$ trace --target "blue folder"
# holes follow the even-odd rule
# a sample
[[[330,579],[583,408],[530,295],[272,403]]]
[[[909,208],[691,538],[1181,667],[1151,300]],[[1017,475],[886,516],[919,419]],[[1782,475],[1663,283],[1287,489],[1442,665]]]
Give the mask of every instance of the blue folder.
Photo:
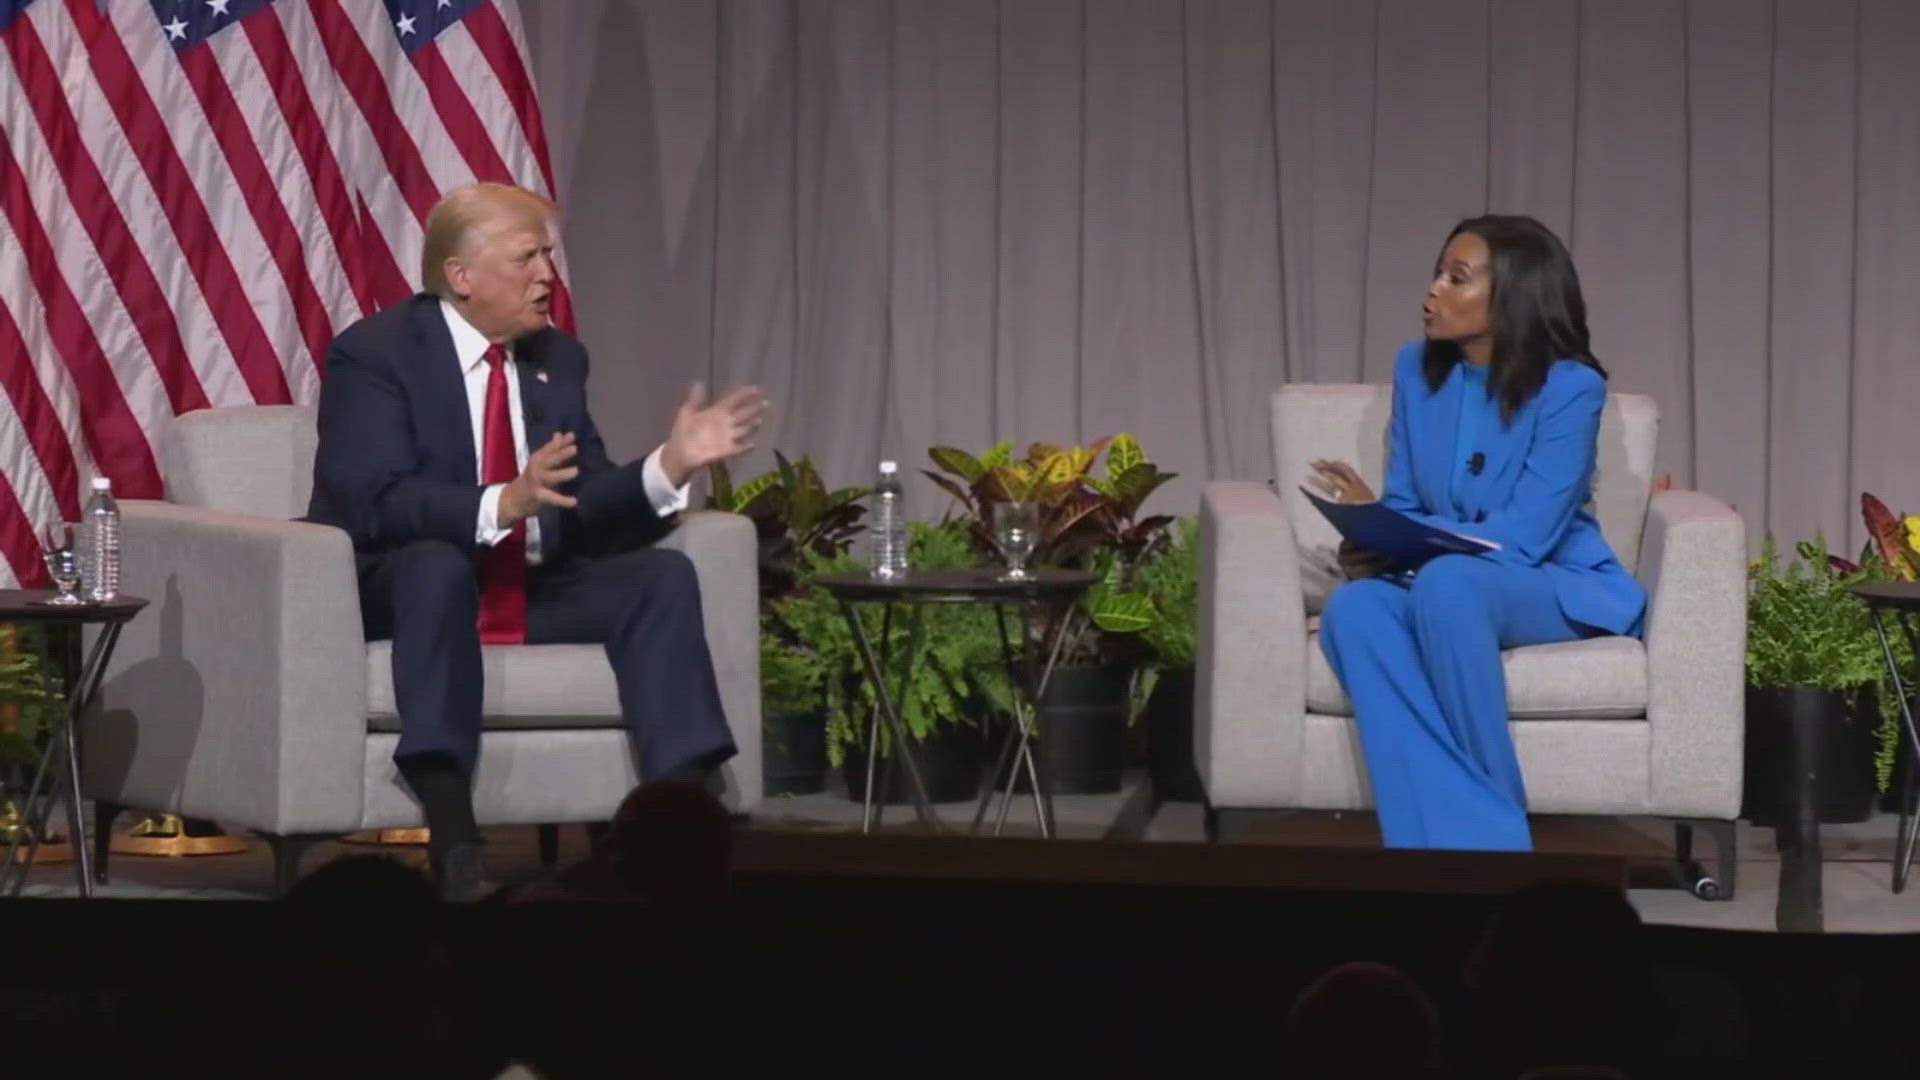
[[[1476,554],[1499,549],[1499,544],[1421,523],[1377,502],[1355,504],[1332,502],[1301,486],[1302,492],[1343,536],[1361,549],[1381,555],[1398,568],[1413,568],[1438,555],[1448,553]]]

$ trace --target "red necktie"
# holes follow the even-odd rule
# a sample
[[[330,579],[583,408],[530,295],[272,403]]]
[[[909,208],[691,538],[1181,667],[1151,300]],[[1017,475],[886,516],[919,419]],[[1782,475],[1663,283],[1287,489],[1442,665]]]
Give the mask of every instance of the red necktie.
[[[480,600],[478,627],[481,641],[486,644],[517,644],[525,641],[526,610],[525,577],[526,570],[525,521],[515,523],[510,534],[484,552],[479,568]],[[508,393],[504,347],[492,344],[484,356],[490,368],[484,409],[481,484],[488,485],[513,481],[519,471]]]

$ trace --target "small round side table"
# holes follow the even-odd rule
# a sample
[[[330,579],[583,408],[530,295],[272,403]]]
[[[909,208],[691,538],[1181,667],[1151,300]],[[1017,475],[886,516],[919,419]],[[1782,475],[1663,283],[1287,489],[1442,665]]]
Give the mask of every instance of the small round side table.
[[[1024,765],[1031,783],[1041,835],[1049,838],[1055,834],[1051,785],[1042,754],[1034,753],[1033,738],[1044,740],[1038,706],[1076,616],[1075,604],[1099,579],[1091,573],[1042,567],[1012,581],[995,569],[911,570],[897,578],[882,578],[860,573],[822,576],[815,581],[837,600],[850,627],[879,706],[869,724],[863,831],[870,831],[876,822],[874,774],[880,724],[884,721],[896,753],[889,761],[889,770],[905,762],[917,819],[937,832],[940,826],[933,811],[898,706],[913,678],[911,666],[922,635],[922,606],[929,603],[987,603],[995,606],[1003,656],[1014,693],[1016,715],[998,754],[998,764],[984,777],[972,831],[979,831],[1001,772],[1011,769],[994,832],[1002,830],[1016,785],[1014,781]],[[904,666],[896,688],[890,690],[884,674],[890,657],[877,653],[855,604],[864,602],[882,605],[881,649],[889,644],[894,605],[911,605],[913,616]],[[1052,631],[1043,644],[1044,664],[1020,664],[1025,648],[1017,648],[1007,626],[1006,607],[1032,603],[1050,607]]]
[[[82,812],[77,725],[93,702],[122,628],[149,604],[142,598],[122,596],[110,601],[63,605],[52,603],[57,594],[46,590],[0,590],[0,624],[39,624],[77,641],[87,625],[101,627],[67,694],[64,720],[40,757],[21,809],[22,831],[16,833],[0,864],[0,895],[20,895],[55,801],[64,801],[80,896],[90,898],[93,894],[92,868]],[[52,651],[43,638],[41,649],[42,682],[51,698],[60,696],[51,660]],[[31,834],[23,860],[16,858],[22,832]]]

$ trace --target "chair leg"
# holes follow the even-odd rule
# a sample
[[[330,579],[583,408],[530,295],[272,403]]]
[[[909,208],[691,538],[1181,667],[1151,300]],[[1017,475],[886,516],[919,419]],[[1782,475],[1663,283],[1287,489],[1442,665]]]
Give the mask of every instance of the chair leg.
[[[1674,867],[1681,886],[1700,898],[1709,901],[1731,901],[1736,894],[1738,861],[1736,821],[1703,819],[1681,819],[1675,821],[1675,856]],[[1696,827],[1712,836],[1717,858],[1718,876],[1709,874],[1695,857],[1693,847],[1694,831]]]
[[[559,827],[554,824],[539,824],[537,828],[538,857],[542,868],[551,869],[558,863]]]
[[[108,861],[111,850],[112,826],[125,807],[120,804],[98,799],[94,801],[94,833],[92,840],[94,847],[93,870],[95,883],[103,886],[109,883]]]
[[[313,844],[327,837],[311,835],[280,835],[266,834],[266,839],[272,852],[274,867],[273,898],[282,899],[299,876],[299,865],[302,857]]]
[[[1235,843],[1245,836],[1253,824],[1263,816],[1260,810],[1217,808],[1208,803],[1204,812],[1205,834],[1208,841],[1215,843]]]
[[[585,826],[590,848],[597,849],[610,831],[611,826],[609,822],[587,822]]]

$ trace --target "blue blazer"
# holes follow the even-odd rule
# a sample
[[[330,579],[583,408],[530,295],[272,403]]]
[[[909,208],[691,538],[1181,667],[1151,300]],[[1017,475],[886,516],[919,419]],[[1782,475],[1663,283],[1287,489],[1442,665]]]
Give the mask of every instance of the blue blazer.
[[[318,410],[318,439],[308,520],[344,529],[363,560],[421,540],[443,540],[473,555],[481,491],[467,393],[453,344],[437,296],[422,293],[343,330],[329,349]],[[530,451],[563,430],[576,436],[578,476],[560,489],[579,500],[574,508],[544,507],[538,516],[543,565],[556,566],[577,555],[599,553],[651,542],[671,529],[648,499],[640,461],[619,467],[611,462],[586,406],[587,351],[575,338],[549,328],[514,343],[525,430]]]
[[[1563,614],[1573,621],[1614,634],[1640,635],[1646,591],[1617,559],[1585,505],[1590,501],[1601,415],[1607,396],[1607,381],[1591,367],[1572,359],[1555,362],[1541,390],[1516,413],[1510,424],[1482,430],[1473,447],[1486,455],[1480,474],[1461,477],[1465,518],[1456,517],[1452,496],[1461,393],[1467,389],[1457,370],[1435,391],[1429,391],[1422,368],[1423,341],[1404,344],[1396,358],[1387,468],[1382,503],[1430,524],[1500,543],[1500,550],[1479,556],[1514,565],[1543,568],[1549,575]]]

